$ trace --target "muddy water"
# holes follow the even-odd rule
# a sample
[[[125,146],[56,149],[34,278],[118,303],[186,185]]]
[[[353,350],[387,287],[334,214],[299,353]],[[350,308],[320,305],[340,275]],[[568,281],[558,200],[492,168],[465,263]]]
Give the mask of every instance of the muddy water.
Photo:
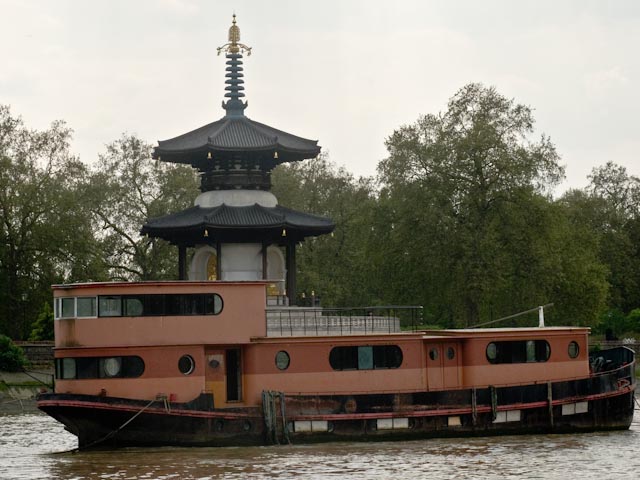
[[[488,438],[436,440],[389,443],[342,443],[308,446],[299,445],[250,448],[190,448],[130,449],[111,451],[70,453],[77,441],[57,423],[45,415],[30,413],[0,416],[0,479],[205,479],[218,478],[239,479],[288,478],[411,479],[457,479],[461,478],[486,479],[524,478],[533,479],[640,479],[640,411],[636,411],[633,425],[629,431],[573,435],[515,436]]]

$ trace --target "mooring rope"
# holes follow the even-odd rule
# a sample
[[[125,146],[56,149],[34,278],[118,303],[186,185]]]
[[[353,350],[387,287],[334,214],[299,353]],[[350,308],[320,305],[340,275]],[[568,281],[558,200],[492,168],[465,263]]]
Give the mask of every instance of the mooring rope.
[[[86,445],[82,446],[78,446],[76,449],[70,450],[71,453],[75,453],[82,450],[92,447],[107,440],[127,426],[129,424],[149,407],[158,400],[157,399],[153,399],[143,407],[130,418],[116,429],[110,432],[105,436]]]

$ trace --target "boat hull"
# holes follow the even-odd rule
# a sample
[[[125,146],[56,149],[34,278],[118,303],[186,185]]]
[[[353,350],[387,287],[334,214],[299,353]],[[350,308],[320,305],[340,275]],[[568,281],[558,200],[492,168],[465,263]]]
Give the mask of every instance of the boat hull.
[[[320,395],[287,395],[277,392],[264,392],[262,406],[230,409],[203,409],[197,405],[213,404],[204,398],[189,404],[172,404],[161,398],[150,402],[96,396],[65,394],[44,394],[39,397],[38,407],[64,424],[69,431],[77,436],[80,449],[137,446],[231,446],[338,441],[363,441],[516,434],[586,432],[629,428],[633,417],[635,382],[620,377],[620,371],[606,375],[546,384],[393,394],[340,396]]]

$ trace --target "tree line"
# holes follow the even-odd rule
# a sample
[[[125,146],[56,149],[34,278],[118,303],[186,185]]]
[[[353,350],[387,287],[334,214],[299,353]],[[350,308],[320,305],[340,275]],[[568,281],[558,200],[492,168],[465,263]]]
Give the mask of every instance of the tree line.
[[[444,112],[422,115],[415,123],[399,127],[386,139],[387,157],[379,162],[377,177],[356,177],[325,157],[277,167],[272,174],[273,192],[283,206],[330,217],[337,224],[335,233],[303,241],[298,250],[298,285],[301,293],[320,296],[324,306],[424,305],[425,324],[446,327],[471,326],[552,302],[555,306],[546,313],[549,324],[586,325],[618,335],[640,329],[640,180],[612,161],[592,170],[585,189],[572,189],[555,198],[553,193],[564,177],[560,156],[548,136],[535,137],[532,110],[481,84],[467,84],[451,98]],[[15,339],[49,337],[51,284],[82,281],[139,280],[176,278],[178,252],[164,241],[139,236],[140,227],[147,219],[191,207],[198,188],[197,174],[189,167],[156,162],[150,159],[151,144],[127,134],[107,145],[95,165],[86,165],[70,152],[71,130],[62,122],[54,122],[46,132],[29,129],[5,105],[0,107],[0,330]]]

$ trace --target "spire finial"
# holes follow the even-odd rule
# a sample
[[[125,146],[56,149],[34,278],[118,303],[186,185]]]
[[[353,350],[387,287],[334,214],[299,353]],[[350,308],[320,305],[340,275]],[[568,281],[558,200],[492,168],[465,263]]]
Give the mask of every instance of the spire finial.
[[[226,78],[225,97],[230,99],[226,103],[223,101],[222,106],[226,111],[226,116],[236,117],[244,115],[244,110],[247,106],[247,102],[242,102],[241,98],[245,96],[243,92],[244,88],[242,55],[245,51],[250,56],[252,48],[240,43],[240,30],[236,23],[236,16],[234,12],[231,26],[228,35],[228,43],[222,46],[217,48],[218,55],[224,51],[226,55]]]
[[[240,42],[240,29],[236,23],[236,17],[235,12],[232,17],[232,24],[229,29],[228,36],[228,42],[222,46],[217,48],[218,56],[222,52],[228,53],[241,54],[246,52],[249,57],[251,54],[251,48],[241,43]]]

